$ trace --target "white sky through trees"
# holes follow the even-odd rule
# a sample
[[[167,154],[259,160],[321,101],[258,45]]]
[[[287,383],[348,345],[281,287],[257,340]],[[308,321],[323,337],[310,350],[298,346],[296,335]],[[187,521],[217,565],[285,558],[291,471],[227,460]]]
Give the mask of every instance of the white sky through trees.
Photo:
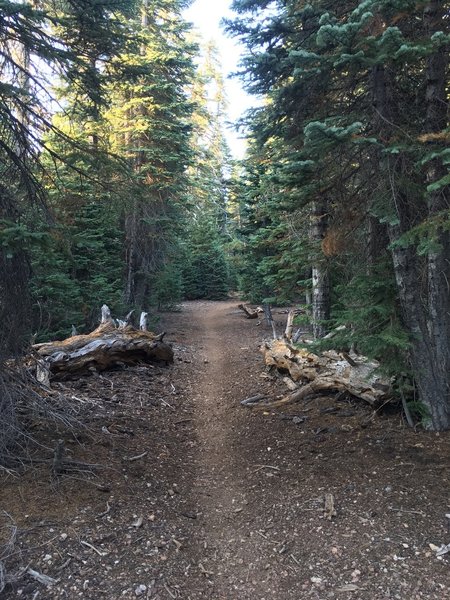
[[[256,100],[244,92],[238,78],[229,78],[230,73],[237,71],[242,49],[237,40],[226,36],[220,25],[221,18],[237,16],[229,9],[232,0],[195,0],[190,8],[185,11],[185,18],[192,23],[206,42],[213,40],[219,49],[225,82],[225,87],[228,104],[228,118],[231,123],[235,123],[243,114],[245,110],[256,104]],[[226,133],[231,152],[234,158],[242,158],[245,151],[245,144],[238,133],[231,126]]]

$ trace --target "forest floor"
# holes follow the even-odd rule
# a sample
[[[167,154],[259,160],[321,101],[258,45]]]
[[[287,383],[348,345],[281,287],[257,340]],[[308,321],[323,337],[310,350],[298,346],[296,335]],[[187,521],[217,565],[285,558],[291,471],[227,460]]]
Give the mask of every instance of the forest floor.
[[[377,415],[363,428],[372,412],[364,403],[330,395],[304,401],[280,411],[253,412],[239,404],[242,399],[262,393],[274,396],[286,391],[282,380],[266,373],[258,346],[269,333],[266,327],[244,317],[235,300],[223,302],[193,302],[184,304],[180,312],[163,315],[162,324],[175,350],[174,366],[139,366],[58,384],[79,405],[85,429],[50,431],[35,423],[34,434],[43,446],[38,455],[49,458],[58,439],[63,437],[73,459],[101,465],[89,473],[81,472],[52,477],[46,464],[20,473],[0,473],[0,534],[5,540],[18,527],[4,563],[9,576],[27,567],[57,580],[48,588],[27,573],[0,594],[0,598],[53,599],[153,599],[270,600],[349,598],[353,600],[436,600],[450,597],[450,554],[437,558],[433,546],[450,543],[449,497],[450,435],[408,430],[398,413]],[[328,520],[323,510],[325,494],[334,494],[336,515]],[[286,316],[277,312],[280,332]]]

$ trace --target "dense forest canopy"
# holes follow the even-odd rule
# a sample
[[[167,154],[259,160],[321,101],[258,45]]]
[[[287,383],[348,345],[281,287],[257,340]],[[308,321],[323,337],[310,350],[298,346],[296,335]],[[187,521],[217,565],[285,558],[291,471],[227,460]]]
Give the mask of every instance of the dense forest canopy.
[[[354,1],[234,0],[236,19],[225,24],[229,33],[241,39],[245,49],[240,74],[247,89],[265,100],[244,118],[249,147],[245,160],[232,162],[224,134],[226,99],[217,48],[196,38],[182,11],[191,3],[179,0],[77,0],[57,3],[31,0],[18,3],[6,1],[0,4],[0,170],[0,319],[1,325],[0,356],[3,360],[24,351],[34,334],[38,341],[88,330],[97,322],[99,306],[106,302],[118,316],[132,309],[173,308],[184,299],[222,299],[233,288],[253,302],[291,304],[304,308],[301,319],[321,347],[331,343],[337,349],[352,348],[380,360],[400,394],[414,402],[414,409],[428,426],[438,430],[450,428],[450,257],[448,85],[449,2],[434,0],[374,0]],[[324,339],[325,334],[338,327],[335,336]]]

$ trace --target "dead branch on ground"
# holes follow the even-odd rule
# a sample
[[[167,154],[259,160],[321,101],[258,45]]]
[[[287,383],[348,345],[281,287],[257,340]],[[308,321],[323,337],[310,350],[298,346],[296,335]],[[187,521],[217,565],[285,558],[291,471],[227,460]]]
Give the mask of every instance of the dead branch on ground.
[[[258,319],[261,312],[262,314],[263,310],[259,307],[255,309],[253,309],[243,304],[239,304],[238,307],[241,310],[245,313],[247,318],[250,319]]]

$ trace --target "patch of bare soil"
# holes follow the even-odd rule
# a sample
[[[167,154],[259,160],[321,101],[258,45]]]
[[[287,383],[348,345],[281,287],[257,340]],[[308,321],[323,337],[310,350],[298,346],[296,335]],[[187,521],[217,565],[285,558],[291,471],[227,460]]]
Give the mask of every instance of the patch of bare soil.
[[[449,597],[450,574],[448,553],[437,559],[433,546],[450,543],[449,435],[407,430],[398,414],[378,415],[366,426],[372,411],[365,404],[334,396],[315,397],[280,411],[254,412],[240,406],[241,399],[260,394],[273,396],[286,391],[282,381],[265,372],[257,346],[268,330],[245,317],[234,302],[186,302],[181,312],[164,316],[168,337],[174,344],[176,358],[173,367],[141,366],[80,379],[62,385],[79,406],[86,430],[69,433],[62,427],[49,432],[37,421],[33,432],[42,444],[38,457],[50,459],[58,439],[64,439],[69,458],[98,466],[54,476],[47,462],[19,474],[1,472],[0,530],[3,540],[13,539],[3,562],[9,576],[31,569],[57,580],[49,587],[28,573],[6,587],[0,598],[66,599],[154,599],[269,600],[348,598],[355,600],[443,599]],[[337,515],[324,514],[325,495],[332,494]]]

